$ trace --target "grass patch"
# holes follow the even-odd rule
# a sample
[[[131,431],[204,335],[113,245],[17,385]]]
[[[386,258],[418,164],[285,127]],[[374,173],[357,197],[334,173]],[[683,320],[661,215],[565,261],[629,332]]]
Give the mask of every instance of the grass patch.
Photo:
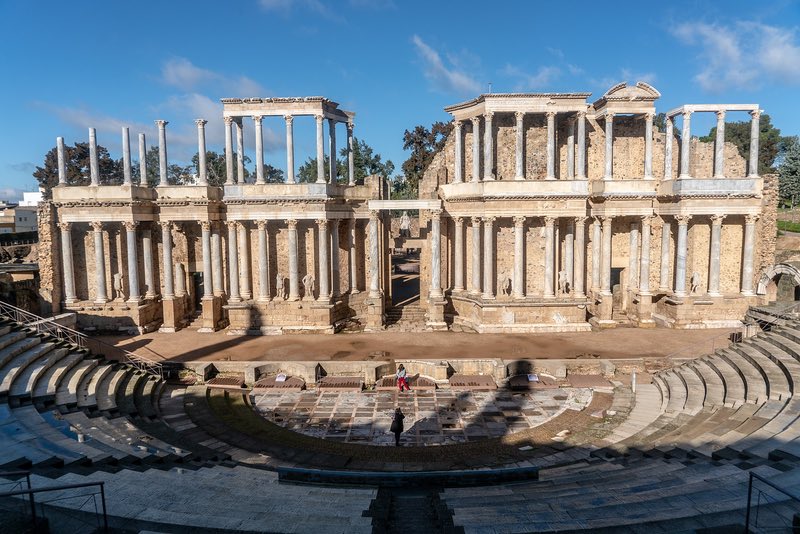
[[[781,231],[796,232],[800,233],[800,223],[794,223],[790,221],[778,220],[777,223],[777,228]]]

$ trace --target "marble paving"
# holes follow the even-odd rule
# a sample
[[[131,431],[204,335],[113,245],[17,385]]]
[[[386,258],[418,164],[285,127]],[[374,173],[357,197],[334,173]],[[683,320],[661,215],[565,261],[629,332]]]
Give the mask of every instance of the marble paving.
[[[587,388],[558,388],[519,393],[502,390],[486,392],[455,392],[450,390],[395,392],[279,392],[251,394],[253,405],[263,417],[292,430],[320,438],[353,443],[369,443],[375,445],[394,445],[394,437],[390,430],[393,412],[398,405],[406,415],[402,440],[404,445],[435,445],[473,441],[497,437],[538,426],[567,409],[582,409],[591,402],[592,390]]]

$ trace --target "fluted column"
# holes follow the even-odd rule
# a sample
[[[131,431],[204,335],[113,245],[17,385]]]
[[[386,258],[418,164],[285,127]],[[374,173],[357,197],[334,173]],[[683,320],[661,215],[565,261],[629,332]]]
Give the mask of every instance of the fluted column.
[[[265,179],[264,170],[263,138],[262,121],[263,117],[259,115],[256,115],[252,117],[254,123],[255,135],[256,167],[256,184],[262,184],[266,183]]]
[[[465,289],[464,282],[464,232],[463,217],[453,217],[454,225],[454,280],[453,291],[460,292]]]
[[[349,253],[349,264],[350,294],[356,294],[360,292],[358,285],[358,264],[356,243],[357,243],[357,219],[349,219],[349,241],[348,245]]]
[[[154,278],[152,244],[152,231],[149,226],[142,229],[142,243],[145,285],[145,299],[153,299],[157,294]]]
[[[93,186],[99,186],[99,164],[97,147],[96,132],[96,128],[89,128],[89,139],[90,161],[90,184]]]
[[[653,121],[654,117],[653,113],[645,113],[645,149],[644,172],[644,180],[653,180],[653,170],[652,166],[653,156]]]
[[[605,116],[605,155],[604,180],[612,180],[613,176],[613,125],[614,113],[607,113]]]
[[[355,174],[354,151],[354,123],[352,119],[347,121],[346,125],[347,129],[348,167],[348,185],[352,186],[355,185]]]
[[[379,212],[376,210],[370,210],[369,215],[370,266],[370,279],[369,298],[377,298],[381,297],[380,278],[379,243],[379,233],[378,229],[379,223]]]
[[[329,183],[334,185],[337,181],[337,160],[336,137],[336,129],[335,131],[336,121],[333,119],[328,119],[329,131]]]
[[[210,221],[200,221],[202,233],[201,238],[203,269],[203,300],[213,299],[212,272],[211,241],[211,225]]]
[[[472,270],[470,294],[477,295],[481,295],[481,221],[480,217],[471,217],[472,229]]]
[[[639,238],[639,227],[637,223],[631,223],[629,231],[629,254],[628,277],[628,289],[635,289],[638,285],[638,267],[639,262],[638,258]]]
[[[575,231],[572,219],[566,219],[566,225],[567,227],[564,234],[564,249],[563,268],[566,272],[567,276],[569,290],[572,294],[574,283],[574,239]]]
[[[141,300],[140,288],[138,276],[137,231],[136,230],[138,223],[133,221],[127,221],[123,223],[126,230],[127,259],[128,269],[129,295],[128,302],[137,303]]]
[[[240,292],[243,300],[250,300],[252,297],[251,274],[251,256],[250,251],[249,228],[246,221],[241,221],[238,226],[238,236],[240,255],[241,259],[240,264]]]
[[[158,128],[159,150],[159,186],[168,186],[168,160],[167,153],[166,126],[169,121],[161,120],[156,120],[155,123]]]
[[[681,142],[680,172],[679,179],[685,179],[690,178],[690,157],[691,135],[691,112],[683,112],[683,118]]]
[[[751,128],[748,177],[756,177],[759,175],[758,166],[759,151],[760,119],[761,110],[756,110],[750,111],[751,119]]]
[[[129,127],[122,127],[122,136],[123,168],[123,185],[131,185],[132,179],[130,142]]]
[[[323,125],[324,117],[321,115],[315,115],[316,125],[316,148],[317,170],[317,176],[316,183],[325,183],[324,154],[324,138]]]
[[[431,221],[431,275],[430,290],[429,294],[431,299],[440,299],[443,297],[441,281],[441,230],[440,226],[441,220],[441,210],[435,209],[430,211]]]
[[[241,185],[245,183],[244,165],[244,148],[243,125],[243,121],[241,117],[234,118],[234,122],[236,133],[236,144],[237,156],[236,160],[237,166],[237,173],[238,181]]]
[[[66,160],[64,140],[63,137],[57,137],[57,150],[58,172],[58,185],[66,185],[67,182],[66,177]]]
[[[205,131],[205,125],[207,121],[203,119],[197,119],[195,122],[197,126],[198,144],[198,185],[203,186],[208,185],[207,162]]]
[[[547,152],[546,175],[546,180],[555,180],[555,121],[556,113],[551,111],[546,113],[547,127],[547,142],[546,146]]]
[[[602,218],[602,254],[601,293],[604,295],[611,295],[611,271],[612,249],[612,217],[606,216]]]
[[[516,126],[516,144],[515,161],[516,165],[515,180],[525,180],[524,151],[524,144],[525,140],[524,129],[524,118],[525,114],[522,112],[515,112]]]
[[[224,117],[225,139],[225,150],[226,172],[226,185],[232,185],[236,183],[234,168],[232,132],[233,117],[228,116]]]
[[[670,291],[669,271],[670,263],[670,247],[671,223],[662,216],[661,249],[661,256],[659,286],[659,290],[661,293]]]
[[[285,221],[288,230],[289,268],[289,280],[290,284],[288,301],[296,301],[300,299],[299,285],[298,252],[297,219],[288,219]]]
[[[724,153],[725,131],[725,122],[726,112],[722,110],[716,112],[717,117],[715,143],[714,170],[714,179],[721,179],[725,178],[724,169]]]
[[[471,117],[472,127],[472,175],[471,182],[477,182],[481,181],[480,172],[480,117]]]
[[[65,305],[74,304],[77,300],[75,285],[73,259],[71,236],[71,223],[58,223],[61,233],[61,245],[63,272],[63,276],[65,292]]]
[[[224,294],[223,273],[222,246],[221,240],[222,240],[220,232],[222,223],[214,221],[211,225],[211,234],[210,238],[211,244],[210,254],[211,262],[211,276],[208,280],[209,287],[214,296],[221,296]]]
[[[602,239],[601,234],[601,223],[599,218],[595,216],[592,227],[593,228],[592,245],[592,291],[596,293],[600,291],[601,269],[601,243]]]
[[[575,119],[570,118],[568,122],[567,149],[566,161],[567,163],[567,179],[575,179]]]
[[[573,276],[574,291],[573,298],[585,298],[585,253],[586,249],[585,238],[585,229],[586,217],[576,217],[574,220],[574,232],[575,236],[574,241]]]
[[[556,217],[544,217],[545,229],[545,256],[544,275],[545,277],[544,292],[544,298],[555,298],[554,283],[554,247],[555,249],[554,228]]]
[[[672,178],[673,143],[674,136],[673,131],[673,117],[668,116],[665,120],[665,151],[664,174],[664,180],[671,180]]]
[[[484,113],[484,180],[488,181],[495,180],[494,165],[494,139],[492,122],[494,113],[492,112]]]
[[[296,183],[295,176],[294,155],[293,132],[293,115],[285,115],[284,118],[286,126],[287,163],[286,182],[288,184],[292,184]]]
[[[140,185],[144,187],[148,186],[147,168],[146,155],[147,151],[146,146],[146,138],[144,133],[138,134],[139,158]]]
[[[759,216],[757,215],[745,215],[744,243],[742,272],[741,289],[742,295],[746,296],[750,296],[754,295],[753,288],[754,255],[755,251],[755,226]]]
[[[461,124],[460,120],[454,120],[455,151],[454,158],[454,183],[463,183],[463,142]]]
[[[327,219],[317,219],[316,223],[318,227],[318,235],[319,283],[319,296],[318,301],[323,302],[329,302],[330,298],[330,289],[329,276],[330,270],[328,249],[329,245],[328,227],[328,223]]]
[[[578,124],[577,140],[578,146],[576,160],[576,176],[578,180],[586,180],[586,150],[585,111],[579,111],[577,114],[577,126]]]
[[[708,294],[711,296],[721,296],[720,289],[721,244],[721,237],[722,225],[725,215],[711,215],[711,236],[708,287]]]
[[[258,238],[258,251],[259,273],[259,289],[258,302],[269,302],[271,295],[270,287],[269,264],[268,260],[269,256],[268,239],[268,234],[267,229],[268,224],[266,220],[257,220]]]
[[[483,243],[484,247],[483,288],[482,299],[495,299],[494,286],[495,277],[494,241],[493,223],[496,217],[483,217],[484,227],[484,239]]]
[[[162,234],[162,244],[163,270],[162,270],[164,285],[163,300],[171,300],[175,297],[174,285],[173,262],[173,246],[171,228],[172,230],[172,222],[163,221],[159,223]]]
[[[96,290],[96,294],[94,302],[97,304],[105,304],[108,300],[105,263],[106,257],[104,250],[104,244],[102,222],[96,221],[91,223],[94,238],[95,258]]]
[[[340,219],[333,219],[330,221],[331,225],[331,236],[330,240],[331,244],[331,293],[334,298],[337,298],[341,295],[340,282],[339,231]]]
[[[238,223],[233,221],[227,221],[228,235],[228,258],[229,280],[229,302],[241,302],[241,298],[239,290],[239,267],[238,262],[239,254],[238,250],[237,229]]]
[[[516,216],[513,218],[514,224],[514,235],[515,239],[514,256],[513,293],[513,299],[525,299],[525,234],[524,230],[525,216]]]
[[[688,241],[688,223],[692,216],[686,215],[678,215],[674,217],[677,222],[678,226],[676,249],[675,281],[674,290],[676,296],[683,297],[687,295],[686,288],[686,269]]]
[[[641,244],[640,261],[639,290],[640,294],[646,295],[650,295],[650,259],[651,237],[651,232],[652,216],[643,216],[641,226]]]

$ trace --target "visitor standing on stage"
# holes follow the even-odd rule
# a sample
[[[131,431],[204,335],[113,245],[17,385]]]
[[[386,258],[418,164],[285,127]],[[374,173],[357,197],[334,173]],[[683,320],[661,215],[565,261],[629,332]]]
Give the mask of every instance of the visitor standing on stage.
[[[410,387],[408,384],[408,378],[407,373],[403,365],[401,363],[396,373],[397,383],[398,387],[401,392],[405,389],[410,391]]]
[[[404,429],[403,421],[405,416],[399,406],[395,411],[392,423],[390,429],[395,435],[396,446],[400,446],[400,437]]]

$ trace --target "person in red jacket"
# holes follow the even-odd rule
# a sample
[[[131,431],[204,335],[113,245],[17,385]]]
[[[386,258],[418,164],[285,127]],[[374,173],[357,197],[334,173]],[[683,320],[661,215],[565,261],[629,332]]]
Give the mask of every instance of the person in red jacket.
[[[397,384],[401,392],[405,389],[410,391],[410,387],[408,383],[408,378],[407,373],[403,365],[401,363],[396,373]]]

